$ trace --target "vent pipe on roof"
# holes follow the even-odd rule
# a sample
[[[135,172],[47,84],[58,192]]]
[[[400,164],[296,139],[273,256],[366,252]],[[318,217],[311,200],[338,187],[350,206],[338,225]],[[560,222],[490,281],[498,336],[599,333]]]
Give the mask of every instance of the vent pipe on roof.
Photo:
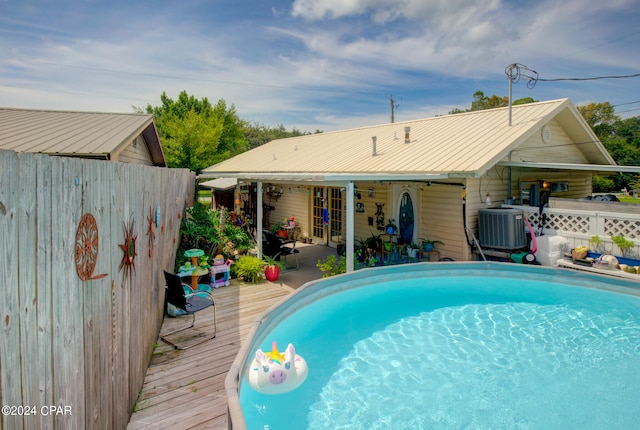
[[[372,156],[376,156],[377,154],[376,150],[377,138],[376,136],[372,136]]]
[[[404,143],[406,144],[410,143],[410,128],[409,126],[405,126],[404,129],[405,134],[405,138]]]

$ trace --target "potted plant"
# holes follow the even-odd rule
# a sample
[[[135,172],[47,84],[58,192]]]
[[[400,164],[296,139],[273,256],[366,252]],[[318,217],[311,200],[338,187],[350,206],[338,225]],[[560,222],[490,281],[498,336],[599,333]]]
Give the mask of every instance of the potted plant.
[[[260,274],[264,272],[264,261],[260,258],[248,255],[243,255],[232,265],[237,277],[243,278],[246,282],[257,283],[260,277]]]
[[[412,242],[412,243],[408,245],[407,250],[408,255],[410,258],[417,259],[419,254],[420,246],[417,244]]]
[[[595,235],[590,238],[589,244],[593,252],[597,253],[602,254],[606,253],[604,249],[603,242],[601,238],[597,235]]]
[[[284,228],[285,224],[282,222],[278,221],[272,226],[271,231],[275,234],[284,239],[288,239],[288,231]]]
[[[284,270],[284,264],[278,260],[279,254],[277,254],[273,257],[265,255],[263,256],[264,266],[264,270],[265,278],[269,281],[273,282],[277,280],[279,276],[280,270]]]
[[[438,240],[434,240],[424,239],[421,238],[422,245],[425,252],[432,252],[436,244],[444,244],[444,243]]]
[[[611,239],[618,247],[620,249],[622,257],[630,257],[632,253],[632,250],[635,245],[633,241],[625,239],[621,234],[617,236],[612,236]]]
[[[395,222],[393,219],[389,219],[385,227],[386,234],[391,235],[395,234],[397,231],[397,225],[396,227]]]

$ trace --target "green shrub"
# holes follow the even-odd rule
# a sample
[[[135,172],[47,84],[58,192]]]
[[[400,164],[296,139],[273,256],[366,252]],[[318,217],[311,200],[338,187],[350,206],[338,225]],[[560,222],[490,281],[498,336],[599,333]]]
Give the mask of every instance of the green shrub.
[[[246,282],[253,283],[258,283],[260,277],[263,273],[265,264],[264,261],[254,256],[244,255],[238,259],[232,267],[237,277],[243,278]]]
[[[621,252],[621,256],[627,257],[631,256],[633,248],[635,245],[633,241],[625,239],[621,234],[617,236],[612,236],[611,238],[613,242],[617,245]]]
[[[322,278],[324,278],[347,272],[346,271],[346,256],[340,256],[339,260],[335,255],[331,254],[323,261],[319,259],[316,266],[323,272]]]
[[[234,256],[236,252],[250,249],[253,245],[253,239],[244,228],[233,223],[226,210],[212,210],[202,203],[196,202],[193,207],[186,209],[180,228],[180,244],[176,256],[176,268],[182,265],[188,260],[184,256],[184,251],[195,248],[203,250],[207,256],[214,257],[218,254],[223,254],[226,259]]]

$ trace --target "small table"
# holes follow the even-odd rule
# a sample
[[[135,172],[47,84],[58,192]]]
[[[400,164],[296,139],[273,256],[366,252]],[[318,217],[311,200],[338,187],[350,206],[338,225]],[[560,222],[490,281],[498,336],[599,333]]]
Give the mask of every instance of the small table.
[[[190,285],[192,290],[195,291],[200,290],[199,286],[198,281],[200,277],[209,274],[208,266],[204,267],[200,267],[191,265],[193,266],[180,266],[178,275],[183,277],[186,276],[191,276],[191,281]]]
[[[300,227],[296,226],[292,226],[288,225],[290,226],[283,226],[282,229],[283,230],[287,231],[287,239],[285,240],[296,240],[299,233]]]

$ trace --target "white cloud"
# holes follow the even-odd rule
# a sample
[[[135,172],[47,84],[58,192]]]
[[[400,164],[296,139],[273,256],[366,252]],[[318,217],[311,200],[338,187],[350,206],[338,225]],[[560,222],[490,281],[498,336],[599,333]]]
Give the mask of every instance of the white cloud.
[[[63,20],[32,20],[30,15],[0,16],[0,45],[8,47],[0,61],[0,105],[49,108],[130,111],[130,105],[158,104],[162,90],[175,99],[181,90],[213,101],[222,98],[236,106],[242,118],[306,130],[342,128],[388,121],[388,95],[413,97],[411,103],[403,103],[398,117],[444,114],[461,102],[466,108],[477,88],[488,94],[506,94],[505,66],[514,62],[524,63],[545,77],[590,76],[601,71],[639,69],[639,34],[636,29],[640,0],[610,0],[593,4],[585,0],[524,2],[489,0],[297,0],[266,7],[257,0],[265,16],[252,11],[250,21],[244,12],[237,22],[222,20],[217,10],[204,17],[193,17],[181,8],[153,7],[145,0],[138,1],[136,8],[151,11],[142,22],[139,15],[127,10],[107,13],[99,29],[75,28]],[[571,96],[577,101],[604,97],[591,88],[611,89],[623,82],[588,86],[539,84],[535,91],[520,95],[541,99]],[[94,22],[97,18],[76,14],[73,23]],[[197,10],[195,4],[187,1],[183,9]]]

